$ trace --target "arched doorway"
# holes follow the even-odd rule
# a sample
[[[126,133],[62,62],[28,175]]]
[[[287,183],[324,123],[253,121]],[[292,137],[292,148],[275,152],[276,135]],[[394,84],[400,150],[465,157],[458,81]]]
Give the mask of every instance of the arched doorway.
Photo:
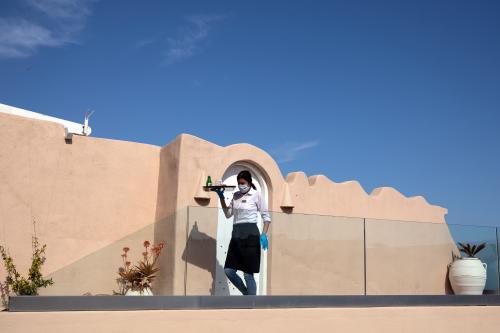
[[[216,246],[217,250],[216,257],[217,262],[215,290],[215,295],[241,295],[239,291],[227,278],[223,269],[231,236],[233,224],[233,218],[227,219],[221,209],[219,209],[217,231],[217,235]],[[258,191],[260,191],[265,201],[268,202],[268,187],[262,174],[256,167],[248,163],[239,162],[230,166],[225,172],[222,178],[223,183],[229,185],[237,185],[237,181],[236,177],[239,172],[243,170],[249,170],[252,175],[253,181]],[[267,286],[267,251],[261,250],[261,256],[260,273],[254,275],[257,286],[257,295],[265,295]],[[225,193],[226,202],[229,203],[232,198],[233,192]],[[259,214],[258,227],[262,233],[263,222]],[[243,272],[238,272],[238,273],[243,280]]]

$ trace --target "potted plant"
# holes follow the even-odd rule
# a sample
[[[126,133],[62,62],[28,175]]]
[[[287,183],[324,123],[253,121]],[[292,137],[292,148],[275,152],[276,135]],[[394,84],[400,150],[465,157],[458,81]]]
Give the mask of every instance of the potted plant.
[[[43,276],[40,269],[46,260],[45,253],[46,245],[40,246],[35,232],[32,238],[32,260],[27,277],[22,276],[17,270],[12,257],[8,253],[4,246],[0,245],[0,252],[5,268],[7,275],[4,283],[0,283],[0,290],[3,306],[8,309],[8,299],[11,291],[16,295],[38,295],[38,289],[43,287],[44,288],[54,283],[52,278],[46,279]],[[33,226],[35,230],[36,221],[33,221]]]
[[[467,258],[459,257],[449,265],[449,279],[454,293],[458,295],[482,295],[486,282],[486,274],[487,264],[480,261],[476,256],[478,253],[486,247],[486,243],[482,243],[478,245],[466,244],[458,243],[460,252],[466,253]]]
[[[122,256],[123,266],[119,267],[117,281],[119,288],[118,292],[114,291],[114,295],[153,295],[151,288],[151,284],[156,276],[155,274],[161,269],[157,265],[157,260],[165,245],[164,241],[152,246],[147,239],[143,244],[145,250],[142,254],[142,259],[134,266],[128,259],[128,253],[130,249],[124,246]]]

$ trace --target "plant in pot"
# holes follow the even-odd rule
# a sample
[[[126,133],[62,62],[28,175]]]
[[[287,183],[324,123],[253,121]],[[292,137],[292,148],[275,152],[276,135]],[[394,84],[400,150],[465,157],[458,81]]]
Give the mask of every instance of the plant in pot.
[[[150,242],[146,240],[143,244],[145,250],[142,254],[142,258],[135,266],[130,262],[128,256],[129,248],[124,246],[122,256],[123,266],[119,267],[117,282],[119,287],[119,291],[112,291],[116,295],[145,295],[149,296],[153,294],[151,289],[151,285],[156,276],[156,274],[160,269],[157,265],[157,260],[165,244],[164,242],[151,246]]]
[[[449,279],[454,293],[458,295],[482,295],[486,282],[486,273],[487,265],[486,263],[482,263],[480,259],[475,256],[486,247],[486,243],[482,243],[478,245],[466,244],[458,243],[460,252],[462,252],[468,256],[464,258],[460,256],[449,265]]]

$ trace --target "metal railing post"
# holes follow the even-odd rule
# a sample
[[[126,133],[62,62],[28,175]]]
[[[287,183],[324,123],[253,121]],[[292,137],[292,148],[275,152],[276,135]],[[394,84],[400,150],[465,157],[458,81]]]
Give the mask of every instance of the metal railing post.
[[[496,232],[496,251],[497,259],[496,257],[497,265],[497,289],[496,293],[499,294],[500,294],[500,268],[499,243],[499,236],[498,227],[495,228]]]
[[[366,247],[366,218],[364,218],[363,221],[363,241],[364,259],[364,294],[366,297],[367,293],[367,271],[366,252],[367,254]]]

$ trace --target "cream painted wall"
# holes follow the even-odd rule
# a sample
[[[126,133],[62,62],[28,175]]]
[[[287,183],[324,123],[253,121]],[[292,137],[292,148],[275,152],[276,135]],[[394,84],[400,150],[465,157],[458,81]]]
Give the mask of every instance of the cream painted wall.
[[[32,312],[0,313],[0,327],[3,328],[2,333],[20,333],[38,331],[43,328],[52,333],[65,333],[70,329],[72,333],[103,332],[123,332],[142,331],[146,325],[148,330],[155,331],[194,333],[202,332],[229,333],[236,331],[243,333],[253,333],[263,326],[267,332],[280,333],[326,332],[379,333],[448,333],[452,332],[461,333],[468,332],[497,333],[500,326],[500,306],[451,306],[449,307],[391,307],[345,308],[239,309],[134,311],[98,311]]]
[[[110,293],[115,286],[115,273],[121,262],[121,245],[128,244],[139,256],[144,238],[153,239],[153,225],[155,221],[160,148],[150,145],[89,137],[74,136],[72,144],[65,143],[63,126],[55,123],[9,115],[0,113],[0,241],[8,248],[21,272],[27,272],[31,251],[32,219],[37,219],[37,232],[41,242],[47,245],[47,260],[43,271],[55,279],[54,286],[40,291],[46,294]],[[3,282],[5,272],[2,265],[0,275]]]
[[[308,177],[302,172],[291,173],[284,179],[276,163],[268,153],[254,146],[247,144],[238,144],[222,147],[202,139],[186,134],[180,134],[173,143],[179,146],[179,184],[183,185],[178,189],[177,208],[200,204],[194,198],[200,183],[200,174],[211,175],[213,179],[221,178],[225,170],[232,164],[243,161],[254,165],[265,175],[270,186],[270,209],[274,211],[280,211],[287,187],[294,207],[293,213],[301,213],[338,216],[425,222],[444,223],[447,209],[430,204],[421,196],[407,198],[393,188],[389,187],[376,188],[368,195],[357,181],[352,181],[336,183],[321,175],[317,175]],[[216,206],[216,195],[212,194],[211,199],[206,204],[212,207]]]
[[[55,279],[56,284],[41,293],[48,294],[110,293],[115,286],[116,269],[120,262],[121,247],[126,244],[139,256],[143,239],[166,241],[167,245],[160,259],[162,269],[154,285],[154,292],[158,294],[210,294],[213,287],[215,264],[215,244],[217,216],[207,209],[190,216],[188,207],[217,207],[216,194],[199,192],[206,175],[218,180],[230,165],[240,162],[250,163],[261,171],[269,188],[269,207],[275,213],[271,227],[268,273],[268,292],[279,294],[362,293],[361,263],[363,258],[360,222],[364,218],[418,222],[392,233],[393,238],[381,249],[376,242],[368,244],[373,252],[367,253],[369,277],[373,279],[368,286],[372,293],[445,293],[443,271],[454,243],[447,231],[432,236],[434,243],[446,244],[438,249],[444,254],[433,256],[435,249],[418,248],[431,236],[424,232],[414,232],[427,229],[428,221],[447,229],[445,222],[446,209],[428,204],[423,197],[406,198],[393,188],[379,188],[368,195],[357,182],[336,183],[321,175],[308,177],[302,172],[289,174],[284,178],[274,160],[265,151],[248,144],[237,144],[223,147],[187,134],[181,134],[164,147],[90,137],[75,136],[71,144],[65,143],[63,126],[55,123],[0,114],[0,241],[8,247],[21,271],[26,271],[31,251],[32,217],[37,218],[40,241],[47,244],[47,260],[44,271]],[[421,258],[420,254],[433,263],[410,259],[400,275],[394,275],[399,284],[386,280],[376,267],[383,267],[388,255],[401,264],[410,257]],[[410,235],[417,235],[415,250],[403,252],[392,250],[391,243]],[[289,280],[294,271],[308,278],[302,283]],[[285,201],[294,206],[292,214],[283,213],[281,207]],[[373,229],[371,242],[385,234],[382,229]],[[301,213],[325,215],[325,217],[306,215]],[[425,275],[417,272],[429,267]],[[405,282],[406,273],[414,275]],[[0,280],[6,274],[1,267]],[[296,238],[306,233],[310,238]],[[342,256],[334,256],[340,248]],[[430,273],[435,279],[427,279]]]
[[[269,187],[269,208],[280,216],[271,226],[268,282],[268,294],[331,294],[364,293],[361,273],[363,269],[362,230],[359,223],[346,224],[310,223],[322,218],[314,215],[353,217],[358,222],[364,218],[388,220],[413,221],[410,225],[418,231],[421,226],[425,231],[429,224],[444,226],[446,209],[428,204],[423,197],[406,198],[393,188],[377,188],[369,196],[357,182],[335,183],[321,175],[309,177],[300,172],[290,174],[284,179],[276,163],[266,152],[248,144],[238,144],[222,147],[188,134],[181,134],[171,144],[180,152],[178,163],[178,184],[175,208],[171,207],[171,214],[186,207],[217,207],[216,193],[207,193],[204,200],[197,198],[206,176],[210,174],[213,180],[221,178],[224,172],[230,165],[240,162],[250,163],[261,171]],[[174,281],[179,281],[173,289],[174,294],[191,294],[211,295],[215,268],[215,251],[207,250],[214,241],[217,225],[217,214],[209,209],[204,212],[196,209],[197,219],[192,216],[175,221],[176,230],[186,230],[187,240],[176,243]],[[409,273],[413,274],[407,282],[399,281],[396,288],[392,283],[396,277],[373,274],[371,283],[377,292],[400,293],[446,293],[446,275],[442,275],[448,263],[449,249],[456,249],[449,233],[441,233],[439,242],[446,245],[440,249],[446,252],[433,258],[433,248],[417,248],[411,253],[427,256],[432,261],[430,274],[437,274],[434,278],[415,287],[415,281],[427,280],[426,262],[415,260],[395,247],[391,253],[394,257],[390,259],[400,262],[409,261],[399,276]],[[283,214],[281,206],[287,195],[295,206],[292,215]],[[357,237],[346,243],[335,238],[338,233],[349,232]],[[307,273],[309,277],[301,282],[291,281],[292,271],[301,271],[300,277]],[[292,235],[308,233],[312,237],[298,242]],[[379,260],[386,261],[388,257],[371,256],[373,266],[377,266]],[[432,235],[416,232],[421,242]],[[334,253],[340,247],[345,256],[341,258],[335,257]],[[328,266],[327,256],[317,257],[317,253],[329,254],[332,258]],[[289,227],[292,220],[301,222]],[[325,237],[320,242],[314,235]],[[160,170],[160,175],[169,171]]]

